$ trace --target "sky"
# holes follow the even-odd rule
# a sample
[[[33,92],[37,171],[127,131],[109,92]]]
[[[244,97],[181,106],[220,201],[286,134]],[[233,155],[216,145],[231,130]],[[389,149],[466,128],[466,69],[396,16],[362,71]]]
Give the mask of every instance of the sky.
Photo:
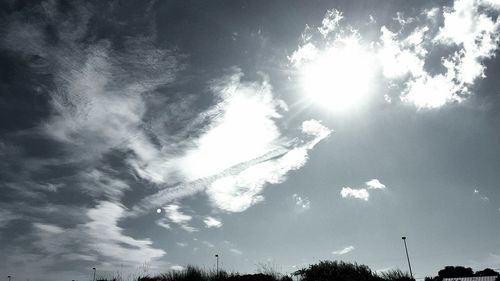
[[[341,260],[365,264],[377,272],[407,267],[402,236],[406,236],[414,277],[434,276],[445,265],[465,265],[477,270],[500,267],[500,198],[498,172],[500,168],[500,50],[500,2],[496,0],[410,1],[385,0],[359,1],[242,1],[7,1],[0,3],[0,246],[2,257],[0,276],[12,275],[15,280],[89,280],[94,266],[100,278],[118,274],[129,277],[181,269],[191,264],[213,271],[218,253],[222,270],[250,273],[270,267],[287,274],[321,260]]]

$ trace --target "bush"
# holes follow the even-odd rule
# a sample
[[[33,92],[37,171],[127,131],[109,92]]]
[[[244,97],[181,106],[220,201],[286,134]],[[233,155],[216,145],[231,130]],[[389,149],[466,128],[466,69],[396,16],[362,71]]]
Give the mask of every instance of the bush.
[[[340,281],[380,281],[380,278],[374,274],[368,266],[364,265],[359,265],[356,263],[349,263],[334,261],[320,261],[320,263],[314,265],[310,265],[308,268],[299,270],[293,273],[297,276],[300,276],[302,281],[333,281],[331,280]]]

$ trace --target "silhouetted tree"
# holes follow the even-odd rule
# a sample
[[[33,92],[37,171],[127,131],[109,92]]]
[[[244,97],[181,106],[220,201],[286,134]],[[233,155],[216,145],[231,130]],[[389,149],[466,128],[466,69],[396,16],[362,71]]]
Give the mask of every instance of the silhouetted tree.
[[[496,271],[492,269],[488,268],[485,269],[480,271],[475,272],[475,276],[498,276],[500,275],[499,272]]]
[[[471,267],[457,266],[446,266],[446,267],[438,272],[438,276],[441,281],[444,278],[469,277],[473,277],[474,276],[474,272]]]

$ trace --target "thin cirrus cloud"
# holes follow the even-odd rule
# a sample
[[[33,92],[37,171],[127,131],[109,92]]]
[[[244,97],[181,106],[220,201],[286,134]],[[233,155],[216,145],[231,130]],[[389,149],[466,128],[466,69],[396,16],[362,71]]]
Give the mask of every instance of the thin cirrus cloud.
[[[354,246],[350,245],[351,246],[346,246],[345,248],[333,251],[332,250],[332,254],[337,255],[344,255],[353,251],[355,248]]]

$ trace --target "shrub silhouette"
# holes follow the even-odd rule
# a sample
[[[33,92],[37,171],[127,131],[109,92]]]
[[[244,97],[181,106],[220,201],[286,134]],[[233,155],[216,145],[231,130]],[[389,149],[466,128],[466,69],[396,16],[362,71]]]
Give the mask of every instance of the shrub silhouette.
[[[373,281],[379,281],[382,279],[375,274],[374,274],[368,266],[364,265],[359,265],[356,263],[347,263],[340,261],[321,261],[317,264],[311,265],[307,268],[296,271],[293,275],[300,276],[302,281]]]
[[[406,272],[404,272],[399,269],[394,269],[396,270],[391,270],[381,273],[380,276],[383,279],[389,281],[409,281],[413,280],[410,275]]]
[[[472,277],[474,276],[474,272],[471,267],[457,266],[445,266],[445,268],[439,271],[438,274],[439,279],[442,280],[442,278],[447,278],[466,277]]]
[[[488,268],[485,269],[480,271],[476,271],[474,275],[477,276],[498,276],[500,275],[499,272],[496,271],[492,269]]]

